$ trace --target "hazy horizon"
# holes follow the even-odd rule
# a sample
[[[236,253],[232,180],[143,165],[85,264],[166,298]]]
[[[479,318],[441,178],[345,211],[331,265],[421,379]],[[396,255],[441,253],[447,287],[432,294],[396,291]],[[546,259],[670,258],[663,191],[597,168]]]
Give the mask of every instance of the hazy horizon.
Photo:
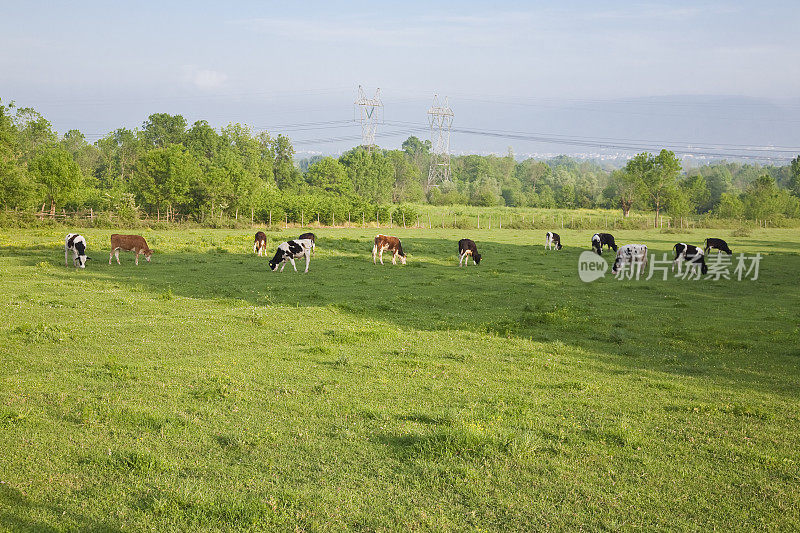
[[[281,5],[246,1],[229,7],[211,3],[108,5],[99,2],[9,5],[0,24],[0,99],[39,110],[60,133],[79,128],[91,142],[119,127],[138,128],[151,113],[182,114],[189,123],[204,119],[217,128],[234,121],[291,137],[299,153],[335,154],[360,143],[360,127],[353,122],[357,86],[361,84],[370,95],[380,86],[385,111],[376,142],[384,148],[396,148],[411,134],[428,139],[426,111],[435,93],[448,97],[455,114],[451,144],[452,153],[504,153],[510,146],[516,154],[608,154],[665,146],[689,153],[772,158],[783,162],[800,152],[800,35],[800,10],[792,2],[769,2],[756,8],[745,2],[654,2],[633,4],[574,1],[552,5],[547,2],[502,2],[493,10],[473,1],[429,6],[420,2]]]

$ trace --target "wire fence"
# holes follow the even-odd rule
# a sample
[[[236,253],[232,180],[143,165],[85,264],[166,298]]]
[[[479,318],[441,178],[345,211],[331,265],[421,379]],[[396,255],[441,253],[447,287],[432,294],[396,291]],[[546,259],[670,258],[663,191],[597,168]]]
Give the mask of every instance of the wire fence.
[[[430,210],[425,211],[378,209],[373,213],[364,211],[341,213],[303,212],[291,214],[281,211],[268,211],[258,218],[252,210],[249,217],[213,217],[199,220],[193,216],[172,211],[167,214],[130,213],[124,214],[108,210],[97,211],[91,208],[86,210],[58,211],[3,210],[2,225],[12,225],[16,222],[60,223],[81,226],[107,225],[132,226],[194,224],[201,227],[240,226],[266,226],[274,229],[303,227],[334,228],[476,229],[483,230],[513,230],[540,229],[555,231],[560,229],[577,230],[655,229],[680,231],[698,228],[775,227],[799,227],[800,220],[777,217],[758,219],[724,219],[708,216],[674,217],[649,214],[632,214],[626,217],[600,212],[570,212],[542,210],[536,213],[466,212],[459,208]]]

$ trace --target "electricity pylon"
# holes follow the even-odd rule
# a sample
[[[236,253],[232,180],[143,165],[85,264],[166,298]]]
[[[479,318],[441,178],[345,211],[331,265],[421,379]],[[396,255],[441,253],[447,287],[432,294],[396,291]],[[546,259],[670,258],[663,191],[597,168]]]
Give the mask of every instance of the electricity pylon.
[[[450,134],[454,113],[449,106],[448,97],[444,98],[443,106],[439,103],[438,95],[435,95],[433,105],[428,111],[428,116],[431,132],[432,151],[429,170],[428,183],[428,188],[436,186],[443,182],[451,181],[450,156]]]
[[[382,120],[383,104],[380,97],[380,88],[376,89],[374,98],[367,98],[363,88],[360,84],[358,90],[358,98],[354,103],[358,110],[362,131],[362,144],[370,153],[375,145],[375,135],[378,123]]]

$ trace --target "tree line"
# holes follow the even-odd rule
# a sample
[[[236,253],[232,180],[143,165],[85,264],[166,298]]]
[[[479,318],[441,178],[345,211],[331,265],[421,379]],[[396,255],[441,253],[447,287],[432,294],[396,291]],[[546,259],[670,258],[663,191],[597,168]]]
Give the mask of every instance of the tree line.
[[[189,125],[183,116],[164,113],[151,114],[138,129],[119,128],[90,144],[78,129],[59,135],[45,117],[31,108],[20,108],[0,101],[0,196],[4,209],[39,208],[54,214],[57,209],[89,209],[114,211],[124,218],[137,218],[142,211],[159,219],[174,219],[176,213],[200,222],[244,216],[266,221],[271,216],[296,220],[321,212],[343,221],[350,213],[374,213],[387,218],[393,204],[425,204],[565,208],[620,208],[625,216],[633,210],[653,211],[675,217],[709,213],[724,218],[800,217],[800,155],[787,166],[765,166],[724,162],[684,170],[672,151],[637,154],[621,169],[562,156],[543,161],[530,158],[519,162],[510,149],[505,156],[464,155],[451,158],[453,181],[432,187],[427,181],[431,144],[411,135],[397,151],[356,147],[336,157],[297,158],[290,139],[283,134],[255,133],[246,125],[233,123],[217,130],[201,119]]]

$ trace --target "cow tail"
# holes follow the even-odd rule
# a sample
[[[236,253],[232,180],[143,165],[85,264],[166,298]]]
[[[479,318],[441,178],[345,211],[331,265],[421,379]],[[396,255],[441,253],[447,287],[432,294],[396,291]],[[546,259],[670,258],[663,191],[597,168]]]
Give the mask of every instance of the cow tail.
[[[398,239],[398,253],[403,257],[407,256],[406,255],[403,250],[402,245],[402,244]]]

